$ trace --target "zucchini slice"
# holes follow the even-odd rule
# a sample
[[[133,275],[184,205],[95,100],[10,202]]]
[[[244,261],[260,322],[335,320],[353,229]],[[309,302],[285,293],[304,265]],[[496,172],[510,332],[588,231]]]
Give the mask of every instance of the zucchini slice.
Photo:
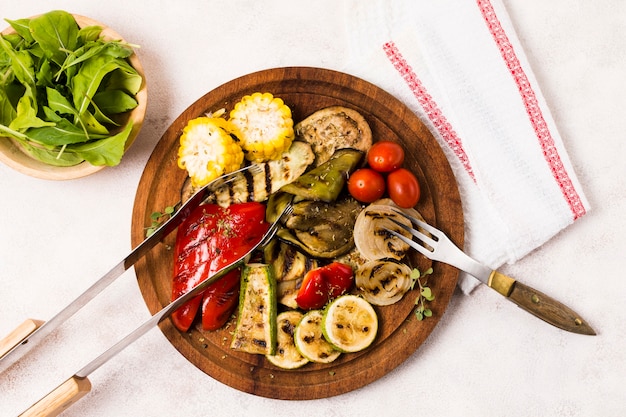
[[[378,317],[372,305],[359,296],[348,294],[337,298],[327,305],[323,313],[322,328],[324,338],[337,350],[343,352],[358,352],[370,346],[376,337],[378,326]]]
[[[267,360],[276,366],[285,369],[294,369],[299,368],[309,362],[308,359],[304,358],[298,351],[295,345],[294,338],[295,329],[303,317],[303,313],[295,310],[290,310],[280,313],[277,317],[277,347],[275,355],[266,355]]]
[[[276,312],[277,308],[275,292],[276,282],[272,266],[264,264],[248,264],[243,267],[237,324],[230,347],[235,350],[256,354],[271,355],[275,354],[277,337],[276,326]]]
[[[340,356],[341,352],[337,350],[329,343],[324,338],[322,332],[322,311],[318,310],[312,310],[306,313],[296,328],[294,335],[294,339],[296,347],[302,356],[313,362],[320,363],[331,363]]]

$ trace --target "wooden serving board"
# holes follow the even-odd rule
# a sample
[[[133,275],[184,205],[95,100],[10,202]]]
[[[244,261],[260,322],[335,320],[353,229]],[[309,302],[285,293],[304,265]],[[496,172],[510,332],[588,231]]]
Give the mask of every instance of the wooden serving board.
[[[440,147],[429,131],[407,107],[389,94],[374,85],[349,75],[325,69],[302,67],[288,67],[261,71],[235,79],[206,94],[184,111],[167,130],[154,150],[145,168],[137,190],[132,219],[132,243],[134,247],[144,239],[146,227],[150,225],[150,214],[180,201],[180,191],[187,174],[176,166],[178,142],[182,130],[188,121],[207,112],[225,108],[228,112],[244,95],[256,92],[269,92],[283,99],[291,109],[296,123],[317,110],[332,105],[349,106],[364,115],[371,127],[375,140],[392,140],[401,143],[406,151],[405,166],[415,173],[421,185],[422,195],[417,207],[427,221],[443,230],[462,248],[464,237],[463,218],[459,193],[452,171]],[[269,398],[299,400],[329,397],[357,389],[385,375],[404,361],[425,341],[444,313],[457,283],[458,270],[437,262],[428,283],[436,297],[430,304],[434,316],[418,322],[413,313],[416,293],[410,292],[400,302],[390,306],[376,308],[380,321],[380,329],[374,344],[364,351],[354,354],[343,354],[332,364],[308,364],[298,370],[283,370],[272,365],[262,356],[232,351],[229,347],[234,323],[217,332],[202,332],[198,327],[182,334],[166,319],[159,327],[171,343],[192,363],[211,377],[238,390]],[[135,265],[139,288],[152,315],[170,302],[175,234],[173,234]],[[413,262],[424,267],[431,263],[414,254]]]

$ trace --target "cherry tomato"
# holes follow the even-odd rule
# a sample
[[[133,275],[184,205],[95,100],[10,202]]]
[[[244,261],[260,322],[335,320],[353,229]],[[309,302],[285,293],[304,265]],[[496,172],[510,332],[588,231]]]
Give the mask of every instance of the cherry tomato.
[[[385,179],[380,173],[372,169],[366,168],[361,168],[352,173],[348,181],[348,192],[357,200],[364,203],[369,203],[381,198],[385,190]]]
[[[331,300],[343,294],[352,288],[354,281],[354,274],[351,266],[338,262],[334,262],[327,265],[310,271],[306,274],[302,284],[296,297],[296,301],[299,307],[305,310],[318,309],[322,308]]]
[[[403,208],[411,208],[415,206],[419,200],[420,196],[420,187],[418,181],[411,171],[404,168],[400,168],[390,173],[387,178],[387,187],[389,196],[393,201],[394,203]]]
[[[367,162],[371,168],[379,172],[391,172],[401,167],[404,161],[405,155],[402,146],[397,143],[389,141],[379,141],[372,145],[367,155]]]

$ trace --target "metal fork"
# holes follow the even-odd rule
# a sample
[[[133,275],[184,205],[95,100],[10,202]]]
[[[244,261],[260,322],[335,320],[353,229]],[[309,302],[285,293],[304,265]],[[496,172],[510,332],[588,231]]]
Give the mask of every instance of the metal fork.
[[[282,217],[290,215],[294,208],[289,202],[257,244],[246,253],[221,269],[201,283],[166,306],[137,328],[106,351],[86,365],[48,394],[25,411],[21,416],[56,416],[79,400],[91,390],[91,385],[88,376],[97,369],[170,315],[179,308],[227,273],[249,260],[253,252],[266,246],[274,238]]]
[[[418,229],[413,228],[390,218],[389,219],[411,233],[418,241],[411,239],[393,230],[385,229],[390,233],[403,241],[428,258],[451,265],[475,277],[482,283],[493,289],[528,312],[545,321],[561,329],[580,334],[589,335],[596,335],[595,331],[575,312],[570,308],[548,296],[538,291],[480,263],[466,254],[453,243],[443,232],[428,224],[402,211],[396,210],[412,222]]]
[[[159,242],[177,228],[184,219],[210,195],[215,189],[236,179],[238,174],[244,171],[261,172],[261,168],[255,163],[217,178],[201,188],[185,202],[180,207],[173,215],[108,272],[47,322],[29,319],[24,322],[8,335],[0,341],[0,373],[16,362],[42,340],[94,298],[132,266]]]

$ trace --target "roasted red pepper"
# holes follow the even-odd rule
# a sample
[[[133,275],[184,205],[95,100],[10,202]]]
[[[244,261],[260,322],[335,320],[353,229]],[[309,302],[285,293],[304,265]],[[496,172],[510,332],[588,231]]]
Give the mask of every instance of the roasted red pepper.
[[[317,309],[324,307],[329,301],[343,294],[352,288],[354,281],[354,276],[352,268],[348,265],[336,262],[327,265],[310,271],[306,274],[301,286],[296,297],[296,301],[299,307],[306,310]]]
[[[172,301],[187,292],[221,268],[248,252],[262,237],[269,225],[265,220],[265,206],[255,202],[230,205],[227,209],[213,204],[204,204],[195,209],[179,227],[176,240],[172,292]],[[235,269],[209,286],[203,293],[195,297],[172,314],[173,323],[180,331],[187,331],[193,322],[202,302],[202,326],[207,330],[214,330],[222,326],[228,319],[236,307],[238,299],[240,270]]]

